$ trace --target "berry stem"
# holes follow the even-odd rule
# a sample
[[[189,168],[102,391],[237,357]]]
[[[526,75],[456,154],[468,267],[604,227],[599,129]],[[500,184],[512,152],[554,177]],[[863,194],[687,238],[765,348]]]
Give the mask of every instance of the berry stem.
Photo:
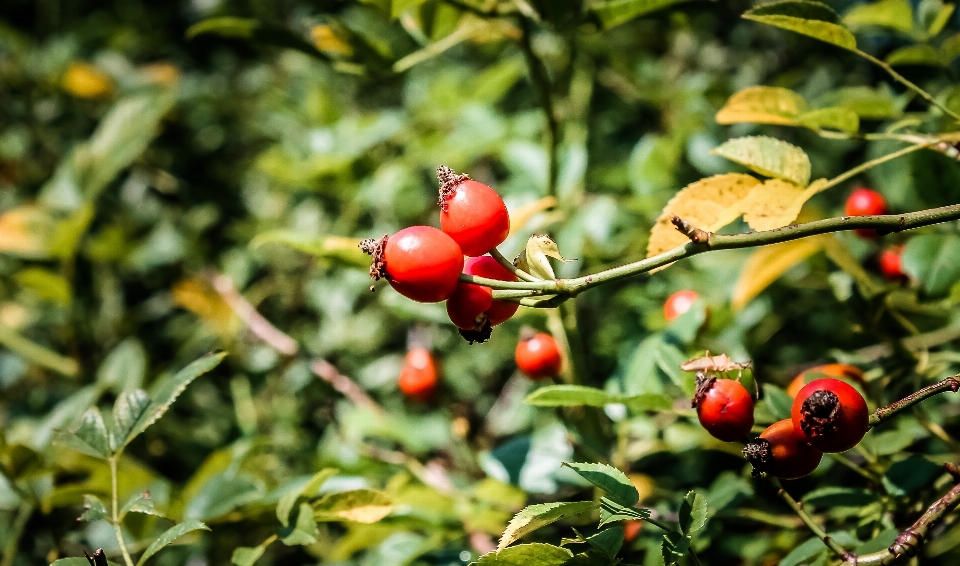
[[[521,269],[517,267],[503,255],[497,248],[493,248],[488,254],[495,259],[499,264],[522,280],[529,282],[539,281],[541,280]]]
[[[787,493],[778,479],[774,478],[770,478],[771,483],[778,491],[778,496],[786,502],[814,534],[824,542],[824,544],[828,547],[842,559],[847,562],[854,555],[845,549],[830,537],[813,519],[803,508],[802,504],[798,502]]]
[[[870,417],[868,426],[873,427],[885,422],[897,414],[917,404],[930,397],[947,391],[954,392],[960,391],[960,374],[947,378],[935,384],[925,387],[910,395],[885,407],[878,408]]]

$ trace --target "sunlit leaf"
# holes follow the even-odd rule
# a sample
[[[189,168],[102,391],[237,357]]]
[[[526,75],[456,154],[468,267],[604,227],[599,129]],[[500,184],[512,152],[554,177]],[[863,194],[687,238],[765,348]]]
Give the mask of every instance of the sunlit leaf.
[[[369,266],[370,260],[358,247],[359,239],[332,235],[310,236],[296,232],[284,230],[277,230],[258,234],[250,243],[251,249],[256,249],[268,243],[277,243],[287,245],[305,253],[320,257],[328,257],[335,258],[350,264],[360,266]]]
[[[75,433],[76,437],[93,449],[95,453],[101,457],[105,458],[111,454],[106,427],[100,412],[95,406],[84,413],[81,420],[81,424]]]
[[[109,96],[113,90],[113,81],[110,76],[98,68],[88,63],[81,61],[75,61],[70,63],[61,80],[61,86],[67,93],[80,98],[101,98]]]
[[[155,502],[149,497],[149,492],[145,492],[134,496],[130,498],[120,511],[121,518],[128,513],[137,513],[161,517],[165,516],[155,509]]]
[[[754,230],[761,231],[771,230],[789,225],[798,217],[804,204],[817,193],[827,181],[822,179],[815,182],[805,189],[793,184],[777,179],[769,179],[761,186],[755,188],[744,201],[742,205],[744,219]]]
[[[762,175],[782,179],[804,187],[809,182],[811,166],[809,158],[803,150],[793,145],[775,138],[763,136],[748,136],[729,140],[713,150],[713,153],[740,164]]]
[[[325,496],[313,506],[315,519],[320,521],[341,520],[363,523],[374,523],[382,519],[391,513],[393,509],[393,504],[391,498],[383,492],[369,489],[361,489],[351,491],[331,493]]]
[[[881,0],[871,3],[859,3],[855,5],[844,15],[843,20],[845,24],[855,29],[874,26],[888,28],[909,35],[913,35],[914,27],[913,10],[908,0]]]
[[[87,521],[95,521],[105,519],[108,513],[105,505],[100,499],[92,495],[86,494],[83,496],[84,500],[84,511],[78,520]]]
[[[582,477],[604,491],[609,499],[621,505],[632,506],[639,502],[639,494],[636,488],[623,472],[609,465],[600,463],[565,463],[564,465],[574,470]]]
[[[854,111],[847,108],[839,107],[830,107],[810,111],[800,115],[797,119],[797,123],[801,125],[815,130],[826,128],[851,133],[856,133],[859,129],[859,115]]]
[[[679,511],[679,522],[681,530],[688,535],[702,529],[706,523],[708,514],[707,511],[707,501],[705,497],[695,491],[689,491],[684,498]]]
[[[543,543],[531,543],[504,548],[503,550],[494,551],[481,556],[479,560],[473,563],[477,566],[560,566],[573,559],[573,553],[567,549]]]
[[[292,525],[290,529],[282,531],[282,535],[281,541],[288,546],[301,545],[306,545],[315,543],[319,534],[316,522],[314,519],[313,509],[308,502],[302,502],[298,511],[296,523]]]
[[[902,261],[904,271],[922,284],[924,291],[931,296],[941,296],[946,294],[955,283],[960,280],[960,236],[952,234],[923,234],[909,239],[904,250]]]
[[[822,238],[813,237],[761,247],[754,251],[745,263],[740,276],[734,286],[731,301],[732,307],[737,310],[741,309],[751,300],[791,268],[822,249],[824,245]]]
[[[549,259],[554,258],[564,262],[574,261],[563,258],[558,249],[557,245],[549,236],[533,234],[528,240],[524,250],[517,261],[517,266],[521,269],[534,276],[549,280],[557,278]]]
[[[823,95],[816,101],[820,104],[831,107],[837,106],[845,108],[854,112],[863,119],[883,119],[895,117],[902,114],[903,102],[897,99],[887,86],[875,89],[864,86],[854,86],[841,88]]]
[[[788,30],[824,41],[849,50],[856,50],[856,39],[848,29],[835,22],[836,14],[829,7],[822,3],[804,0],[783,0],[761,5],[745,13],[744,18]]]
[[[297,501],[302,496],[313,497],[323,484],[327,480],[337,474],[338,470],[334,468],[326,468],[313,475],[310,479],[297,489],[293,489],[284,494],[277,503],[276,512],[278,519],[283,526],[289,525],[289,516]]]
[[[532,392],[524,399],[524,403],[536,406],[547,407],[570,406],[589,406],[600,407],[608,403],[617,401],[612,396],[600,389],[577,385],[565,384],[561,385],[553,385],[542,387]]]
[[[796,125],[799,117],[807,111],[807,104],[802,96],[788,89],[779,87],[759,86],[752,86],[744,89],[731,96],[716,115],[715,120],[720,124],[730,124],[746,122],[753,123],[784,125]]]
[[[929,37],[933,37],[939,34],[949,22],[954,12],[956,6],[953,4],[945,4],[947,3],[941,5],[935,17],[930,22],[926,31]]]
[[[0,215],[0,252],[28,258],[42,258],[49,256],[49,243],[53,235],[55,224],[51,216],[41,207],[30,205],[9,209]]]
[[[175,304],[192,312],[198,316],[216,332],[221,335],[231,335],[235,327],[233,311],[220,294],[216,292],[209,282],[200,278],[192,277],[177,282],[171,289],[171,297]]]
[[[892,66],[914,65],[935,66],[943,66],[944,62],[940,52],[932,46],[925,44],[919,44],[900,48],[890,53],[886,58],[886,62]]]
[[[191,532],[202,530],[210,530],[206,525],[198,521],[189,520],[172,527],[163,533],[147,547],[137,563],[137,566],[141,566],[150,558],[165,547],[172,543],[177,539]]]
[[[663,559],[666,564],[673,564],[677,563],[688,554],[691,541],[689,537],[677,532],[673,532],[663,535],[661,550]]]
[[[596,505],[591,501],[584,501],[580,502],[568,502],[548,503],[528,506],[522,510],[512,519],[501,537],[497,551],[501,551],[527,534],[567,516],[576,515],[594,509]]]
[[[676,4],[687,0],[603,0],[591,3],[591,9],[601,21],[605,30],[614,27],[642,15]]]

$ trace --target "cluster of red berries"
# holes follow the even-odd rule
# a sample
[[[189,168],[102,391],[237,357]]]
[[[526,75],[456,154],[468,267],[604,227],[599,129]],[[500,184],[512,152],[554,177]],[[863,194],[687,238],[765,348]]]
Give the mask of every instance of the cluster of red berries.
[[[887,203],[884,197],[876,191],[863,187],[859,187],[850,194],[845,204],[845,216],[852,216],[884,215],[889,212]],[[902,256],[904,247],[900,244],[883,249],[877,258],[877,265],[881,274],[887,279],[893,281],[904,281],[908,278],[902,267]],[[878,231],[871,229],[858,229],[854,232],[863,238],[872,239],[879,237]]]
[[[397,292],[417,302],[447,302],[447,311],[450,318],[468,340],[482,342],[489,337],[491,327],[506,321],[517,311],[518,303],[493,299],[492,288],[459,281],[460,273],[507,281],[517,281],[513,273],[487,254],[507,238],[510,227],[509,214],[501,197],[490,187],[441,165],[437,171],[440,187],[440,230],[427,226],[413,226],[401,230],[392,236],[364,240],[359,246],[374,258],[369,272],[375,281],[384,277]]]
[[[848,381],[862,381],[862,371],[839,363],[811,369],[796,377],[789,390],[795,396],[790,417],[770,425],[756,439],[749,441],[743,451],[745,458],[753,465],[755,473],[765,473],[783,479],[796,479],[807,475],[816,469],[824,453],[843,452],[857,445],[867,433],[869,416],[867,405],[863,397]],[[738,381],[730,379],[718,379],[700,372],[697,377],[697,389],[692,403],[704,428],[716,438],[729,442],[743,438],[754,425],[754,399]],[[844,379],[827,377],[804,383],[810,374],[836,375]]]

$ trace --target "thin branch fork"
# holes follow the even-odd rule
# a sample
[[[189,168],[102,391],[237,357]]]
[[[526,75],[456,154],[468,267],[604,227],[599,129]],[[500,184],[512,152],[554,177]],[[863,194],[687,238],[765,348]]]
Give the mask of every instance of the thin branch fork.
[[[919,403],[928,398],[947,391],[954,392],[960,391],[960,374],[947,378],[935,384],[923,388],[908,396],[885,407],[880,407],[870,416],[869,423],[870,427],[876,426],[888,420],[899,413]]]
[[[311,364],[311,370],[319,377],[330,384],[334,389],[342,394],[356,405],[362,407],[370,409],[379,415],[384,415],[385,413],[381,406],[368,395],[358,384],[348,377],[340,373],[338,369],[332,364],[322,359],[316,359]]]

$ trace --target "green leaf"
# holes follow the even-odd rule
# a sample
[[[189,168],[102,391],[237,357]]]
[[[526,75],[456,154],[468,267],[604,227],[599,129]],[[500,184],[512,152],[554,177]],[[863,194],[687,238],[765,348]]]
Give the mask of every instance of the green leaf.
[[[601,552],[611,560],[615,559],[623,544],[624,540],[624,528],[618,525],[613,527],[605,529],[587,538],[586,541],[589,545]]]
[[[564,517],[579,514],[594,509],[597,505],[591,501],[583,501],[581,502],[567,502],[547,503],[528,506],[523,509],[512,518],[503,533],[498,545],[498,551],[502,551],[514,542],[526,535],[542,527],[552,523]]]
[[[601,520],[599,526],[601,528],[612,522],[623,520],[645,520],[650,518],[650,510],[643,508],[626,507],[605,497],[601,497]]]
[[[779,420],[790,418],[793,400],[783,389],[771,384],[763,384],[764,400],[775,417]]]
[[[254,19],[231,17],[217,17],[204,20],[193,25],[185,33],[186,39],[193,39],[199,35],[210,34],[227,38],[242,39],[273,46],[291,48],[323,60],[329,60],[328,56],[302,37],[284,28],[266,25]]]
[[[890,495],[897,497],[904,497],[925,486],[942,472],[942,468],[922,456],[912,455],[906,459],[895,463],[886,472],[882,480],[883,486]]]
[[[128,434],[118,442],[117,450],[122,449],[163,415],[176,399],[194,379],[216,367],[226,355],[225,353],[207,355],[193,362],[170,378],[160,383],[151,396],[151,402],[129,430]]]
[[[204,523],[193,520],[189,520],[172,527],[163,533],[147,547],[137,563],[137,566],[141,566],[151,557],[177,539],[191,532],[201,530],[210,530]]]
[[[96,455],[105,458],[111,454],[106,427],[100,412],[96,407],[86,410],[81,420],[81,425],[75,433],[77,437],[87,445],[92,448]]]
[[[69,558],[61,558],[51,563],[50,566],[90,566],[90,562],[84,557],[71,557]],[[117,564],[118,563],[107,561],[102,562],[108,566],[121,566]]]
[[[285,544],[289,546],[313,544],[317,541],[319,534],[316,522],[314,518],[313,509],[309,503],[304,502],[300,505],[296,523],[290,529],[286,529],[281,540]]]
[[[892,66],[909,65],[938,66],[944,66],[945,64],[940,52],[932,46],[925,44],[918,44],[900,48],[889,54],[886,58],[886,62]]]
[[[650,393],[645,394],[616,396],[615,402],[622,403],[634,411],[666,411],[671,409],[673,404],[670,398],[662,394]]]
[[[604,391],[596,388],[578,385],[561,384],[542,387],[532,392],[524,399],[524,403],[536,406],[547,407],[578,406],[587,406],[600,407],[612,402],[617,402],[617,399]]]
[[[422,4],[427,0],[392,0],[391,5],[391,18],[396,19],[400,17],[405,12],[413,10]]]
[[[680,561],[688,553],[691,540],[689,537],[677,532],[671,532],[663,535],[663,539],[661,547],[661,551],[665,564],[674,564]]]
[[[115,450],[120,447],[135,425],[150,405],[150,400],[146,391],[137,389],[121,393],[118,397],[113,408],[113,428],[110,438],[111,447]]]
[[[574,557],[573,553],[567,549],[543,543],[533,543],[519,545],[488,553],[480,557],[480,559],[472,564],[479,566],[561,566]]]
[[[856,112],[847,108],[839,107],[830,107],[807,112],[798,117],[797,121],[800,125],[816,130],[827,128],[852,133],[856,133],[859,129],[859,117]]]
[[[889,528],[882,531],[873,538],[854,549],[855,554],[862,555],[880,551],[890,547],[894,542],[900,531],[895,528]]]
[[[360,523],[375,523],[388,515],[393,509],[392,499],[385,492],[367,489],[355,490],[328,494],[313,506],[316,520],[325,521],[350,521]]]
[[[137,495],[130,498],[120,511],[121,518],[130,512],[162,517],[166,516],[155,509],[155,503],[150,497],[149,492],[145,492]]]
[[[70,303],[72,296],[72,291],[70,283],[60,275],[39,267],[27,267],[17,272],[14,277],[17,283],[22,287],[31,290],[39,299],[49,301],[64,306]]]
[[[321,487],[325,481],[337,474],[339,470],[332,468],[326,468],[318,472],[300,487],[289,491],[282,496],[278,502],[276,509],[276,513],[280,522],[285,528],[289,523],[289,516],[298,499],[302,496],[313,497]]]
[[[744,89],[731,96],[716,115],[715,119],[718,124],[751,123],[782,125],[796,125],[798,117],[807,112],[807,104],[803,97],[797,93],[785,88],[764,86],[752,86]]]
[[[848,29],[835,22],[836,15],[831,8],[819,2],[799,0],[785,0],[762,5],[746,12],[743,17],[747,19],[770,25],[812,37],[838,46],[850,50],[856,50],[856,39]]]
[[[960,33],[957,33],[944,40],[940,47],[941,52],[947,64],[948,64],[960,54]]]
[[[128,338],[119,344],[110,351],[97,371],[97,383],[105,388],[109,388],[118,391],[126,389],[138,388],[142,385],[147,366],[146,353],[140,341],[134,338]]]
[[[239,566],[252,566],[264,553],[266,549],[263,545],[255,547],[238,547],[233,551],[231,559],[232,564]]]
[[[924,234],[910,238],[905,247],[902,259],[903,268],[906,273],[920,282],[925,292],[930,296],[937,297],[946,295],[952,286],[960,280],[960,237],[955,234]]]
[[[188,28],[185,34],[187,39],[192,39],[199,35],[210,33],[224,37],[240,38],[251,39],[255,30],[259,27],[259,23],[255,20],[235,17],[218,17],[204,20],[195,24]]]
[[[855,5],[844,15],[843,20],[846,25],[856,29],[870,27],[883,27],[897,31],[907,35],[912,35],[914,31],[913,12],[909,0],[881,0],[873,3],[863,3]]]
[[[855,112],[863,119],[884,119],[896,117],[902,114],[902,104],[887,87],[875,89],[864,86],[855,86],[842,88],[828,93],[818,99],[817,104],[830,107],[837,106],[846,108]]]
[[[879,495],[874,491],[866,489],[847,488],[831,486],[814,490],[803,497],[803,501],[804,505],[826,508],[835,507],[860,507],[868,505],[877,501]]]
[[[564,465],[571,468],[584,478],[605,492],[610,499],[622,505],[630,507],[638,503],[639,499],[639,493],[624,473],[616,468],[602,463],[564,463]]]
[[[370,258],[359,249],[359,239],[332,235],[307,235],[300,232],[285,230],[274,230],[258,234],[249,244],[250,249],[257,249],[266,244],[275,243],[286,245],[300,251],[317,257],[334,258],[351,265],[366,267],[370,265]]]
[[[711,152],[742,165],[762,175],[782,179],[803,187],[807,185],[810,179],[811,169],[809,158],[803,150],[791,144],[774,138],[763,136],[750,136],[729,140],[716,148]]]
[[[808,540],[796,547],[785,557],[781,560],[778,566],[796,566],[821,553],[827,550],[822,540],[818,538],[813,538]]]
[[[928,37],[933,37],[939,34],[949,22],[954,12],[955,8],[955,4],[942,4],[937,13],[930,23],[927,29],[927,33]]]
[[[686,1],[686,0],[603,0],[591,3],[591,9],[597,16],[605,29],[609,29],[642,15],[676,4]]]
[[[84,502],[84,511],[78,520],[87,521],[95,521],[107,518],[107,510],[103,502],[95,496],[87,494],[83,496]]]
[[[689,535],[702,529],[706,522],[708,514],[707,511],[707,499],[702,495],[692,490],[685,495],[679,511],[679,523],[682,532]]]

